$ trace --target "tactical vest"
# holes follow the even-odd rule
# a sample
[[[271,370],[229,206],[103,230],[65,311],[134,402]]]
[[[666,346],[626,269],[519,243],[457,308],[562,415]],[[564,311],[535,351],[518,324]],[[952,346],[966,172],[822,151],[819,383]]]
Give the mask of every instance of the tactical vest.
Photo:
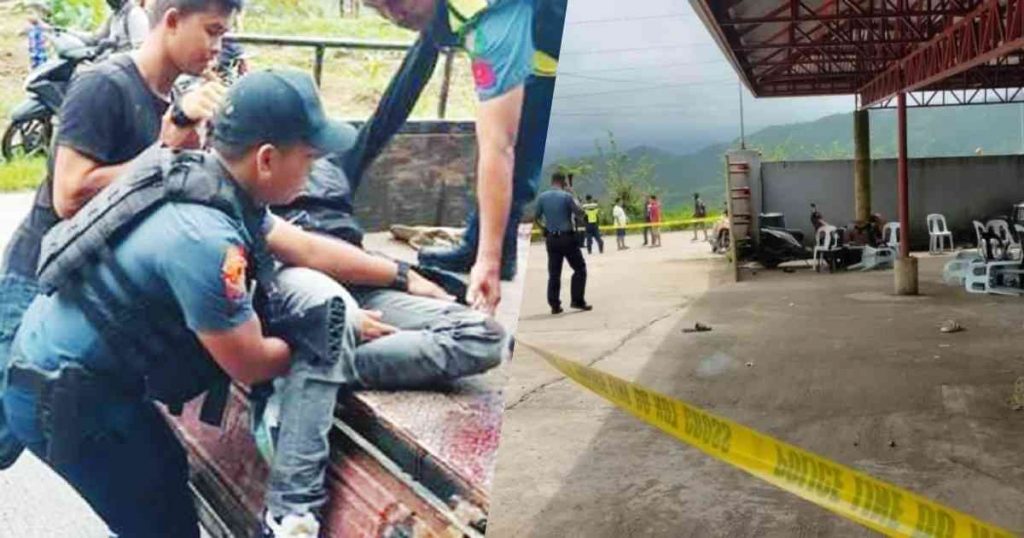
[[[116,263],[103,264],[132,299],[130,303],[112,296],[103,286],[87,286],[82,274],[97,267],[96,261],[112,258],[112,247],[162,205],[171,202],[199,204],[220,210],[238,225],[248,251],[249,280],[257,280],[257,289],[266,292],[273,286],[273,262],[261,231],[266,210],[256,205],[229,176],[216,157],[199,152],[177,152],[165,149],[152,149],[140,155],[132,173],[117,180],[102,191],[72,218],[57,225],[44,237],[38,272],[39,284],[45,294],[60,290],[74,300],[100,335],[107,347],[134,377],[144,379],[142,388],[145,398],[165,403],[173,414],[179,413],[184,403],[207,391],[200,417],[205,422],[219,426],[229,387],[229,379],[185,325],[183,313],[145,304],[145,296]],[[148,320],[143,329],[136,322],[141,318]]]

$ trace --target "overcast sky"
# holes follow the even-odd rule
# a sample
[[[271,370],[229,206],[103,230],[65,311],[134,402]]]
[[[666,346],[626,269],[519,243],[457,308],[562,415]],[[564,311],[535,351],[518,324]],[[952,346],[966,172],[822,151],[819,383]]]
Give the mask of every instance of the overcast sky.
[[[548,142],[548,162],[574,155],[593,153],[595,139],[607,140],[606,131],[612,131],[623,149],[650,144],[678,153],[690,153],[713,143],[731,140],[739,136],[739,80],[686,0],[569,0]],[[755,100],[743,89],[747,133],[767,126],[804,121],[853,109],[853,97]]]

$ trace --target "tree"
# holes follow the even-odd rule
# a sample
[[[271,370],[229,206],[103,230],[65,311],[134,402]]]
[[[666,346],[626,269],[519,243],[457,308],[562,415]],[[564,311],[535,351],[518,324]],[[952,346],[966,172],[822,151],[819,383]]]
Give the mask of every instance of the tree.
[[[649,194],[659,194],[653,186],[653,180],[655,176],[655,164],[650,158],[645,156],[638,159],[634,159],[619,150],[613,134],[608,131],[608,149],[606,150],[599,141],[594,141],[606,176],[607,191],[611,196],[612,200],[621,200],[624,208],[631,218],[643,217],[646,199]]]
[[[582,158],[575,161],[557,164],[556,168],[558,172],[566,176],[573,176],[575,185],[578,185],[581,179],[585,180],[587,176],[593,173],[595,169],[595,165],[588,159]]]

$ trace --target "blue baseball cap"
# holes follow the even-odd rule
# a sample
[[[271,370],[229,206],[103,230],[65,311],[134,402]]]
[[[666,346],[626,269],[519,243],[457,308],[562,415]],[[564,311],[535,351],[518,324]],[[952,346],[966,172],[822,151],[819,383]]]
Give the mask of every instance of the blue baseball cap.
[[[213,137],[221,142],[242,148],[265,143],[280,145],[304,143],[325,154],[346,151],[354,145],[357,131],[349,124],[328,119],[323,109],[318,90],[311,76],[301,71],[289,69],[273,69],[249,73],[242,77],[229,89],[225,102],[214,119]]]

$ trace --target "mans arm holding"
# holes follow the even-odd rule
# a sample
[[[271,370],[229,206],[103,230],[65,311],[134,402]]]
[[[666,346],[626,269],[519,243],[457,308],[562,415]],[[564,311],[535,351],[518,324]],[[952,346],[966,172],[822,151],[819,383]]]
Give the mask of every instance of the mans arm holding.
[[[543,194],[536,201],[534,208],[534,220],[541,232],[542,236],[546,237],[547,233],[546,226],[542,204]]]
[[[117,86],[103,76],[88,74],[77,80],[73,85],[61,109],[61,129],[53,167],[53,207],[58,216],[63,219],[71,217],[94,196],[128,168],[132,161],[114,162],[115,149],[121,142],[121,127],[128,117]],[[201,122],[191,127],[179,127],[171,121],[169,112],[163,116],[158,143],[173,148],[198,148],[200,123],[212,117],[223,97],[224,89],[215,83],[207,83],[182,98],[181,106],[186,115]]]
[[[183,214],[201,224],[202,234],[193,229],[180,230],[168,235],[172,244],[163,249],[155,262],[166,280],[184,316],[186,324],[220,367],[234,380],[248,384],[258,383],[285,374],[290,366],[291,352],[287,343],[280,338],[264,336],[262,324],[253,307],[252,298],[245,281],[246,260],[241,239],[225,218],[206,208],[199,209],[187,208]]]
[[[267,239],[270,251],[285,264],[310,268],[325,273],[341,283],[386,288],[395,283],[400,265],[392,260],[370,254],[359,248],[344,241],[318,234],[308,232],[276,216],[270,216],[273,220]],[[415,295],[449,301],[455,299],[438,286],[410,269],[408,273],[408,293]]]

